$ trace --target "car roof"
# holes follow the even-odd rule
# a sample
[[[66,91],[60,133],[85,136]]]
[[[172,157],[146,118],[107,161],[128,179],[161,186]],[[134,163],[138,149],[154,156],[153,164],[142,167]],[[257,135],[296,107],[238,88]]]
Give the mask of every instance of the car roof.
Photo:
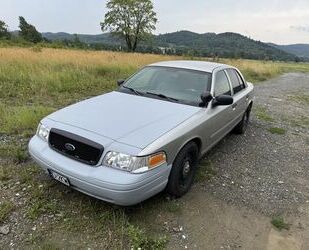
[[[217,63],[204,61],[198,61],[182,60],[179,60],[175,61],[164,61],[148,65],[149,66],[153,66],[170,67],[186,69],[201,71],[212,73],[214,69],[219,68],[232,68],[231,66],[224,64]]]

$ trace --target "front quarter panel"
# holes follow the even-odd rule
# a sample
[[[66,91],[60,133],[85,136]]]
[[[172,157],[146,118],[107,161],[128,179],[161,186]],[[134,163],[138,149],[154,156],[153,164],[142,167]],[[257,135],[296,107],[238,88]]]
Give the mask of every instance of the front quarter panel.
[[[148,155],[157,152],[162,151],[166,152],[167,156],[168,164],[172,164],[177,154],[183,146],[191,140],[196,139],[200,141],[202,145],[205,145],[207,136],[207,130],[204,130],[207,114],[206,116],[206,109],[201,108],[199,112],[175,128],[159,138],[155,141],[146,147],[141,151],[139,155]]]

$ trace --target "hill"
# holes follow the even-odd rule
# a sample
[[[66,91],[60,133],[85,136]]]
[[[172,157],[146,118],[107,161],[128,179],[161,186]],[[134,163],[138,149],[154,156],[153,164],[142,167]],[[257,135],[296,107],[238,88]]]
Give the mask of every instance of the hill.
[[[77,35],[81,42],[89,44],[95,44],[99,43],[106,44],[114,44],[116,39],[109,33],[105,33],[103,34],[92,35],[84,34],[77,34]],[[54,33],[48,32],[46,33],[42,33],[43,37],[51,41],[71,40],[72,42],[75,38],[75,35],[73,34],[62,32]],[[120,41],[116,41],[119,42],[120,44]]]
[[[188,31],[181,31],[154,36],[151,41],[143,42],[139,48],[139,51],[153,52],[170,54],[199,56],[214,57],[214,56],[230,58],[240,58],[265,60],[298,61],[301,59],[296,56],[277,47],[258,41],[249,38],[237,33],[222,33],[218,34],[212,33],[208,33],[200,34]],[[81,42],[89,44],[105,44],[111,46],[115,46],[124,45],[122,41],[108,33],[96,35],[77,34],[78,37]],[[76,35],[61,32],[59,33],[42,33],[42,36],[52,41],[59,40],[74,40]]]
[[[301,58],[305,58],[309,59],[309,44],[298,44],[284,45],[270,44],[270,45],[282,50],[288,53],[293,54]]]
[[[200,34],[187,31],[181,31],[177,32],[156,36],[157,43],[161,46],[169,46],[190,49],[203,56],[217,55],[221,57],[238,58],[261,59],[265,59],[289,61],[297,60],[296,56],[262,42],[254,40],[236,33],[219,33],[221,34],[209,33]]]

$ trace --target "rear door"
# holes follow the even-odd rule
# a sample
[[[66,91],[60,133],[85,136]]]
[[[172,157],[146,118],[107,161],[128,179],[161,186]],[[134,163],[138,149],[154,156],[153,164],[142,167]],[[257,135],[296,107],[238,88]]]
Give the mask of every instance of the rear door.
[[[235,126],[242,118],[243,114],[244,114],[247,107],[246,100],[245,91],[243,90],[247,87],[242,79],[242,78],[236,70],[231,68],[232,69],[227,69],[225,70],[228,76],[232,86],[232,95],[234,99],[233,110],[233,126]]]

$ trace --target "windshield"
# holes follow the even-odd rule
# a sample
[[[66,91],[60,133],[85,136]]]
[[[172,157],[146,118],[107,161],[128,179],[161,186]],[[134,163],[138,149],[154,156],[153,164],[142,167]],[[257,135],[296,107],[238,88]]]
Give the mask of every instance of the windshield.
[[[165,67],[151,66],[144,68],[126,81],[120,89],[122,91],[129,93],[157,98],[167,99],[166,100],[189,104],[198,105],[201,101],[200,97],[203,92],[210,89],[211,79],[211,74],[206,72],[175,68]]]

